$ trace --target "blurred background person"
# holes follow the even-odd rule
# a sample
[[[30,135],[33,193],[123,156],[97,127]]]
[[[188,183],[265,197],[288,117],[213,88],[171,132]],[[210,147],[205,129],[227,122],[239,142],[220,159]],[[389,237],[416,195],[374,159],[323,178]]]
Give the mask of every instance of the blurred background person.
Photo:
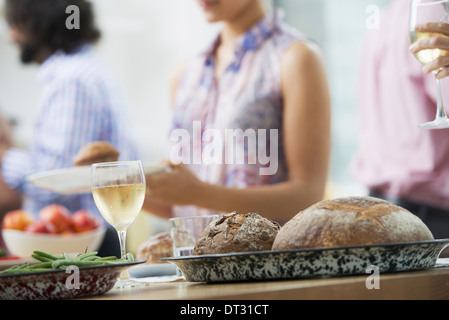
[[[208,22],[222,22],[222,28],[219,34],[206,50],[183,63],[174,73],[171,84],[173,115],[173,129],[188,132],[191,139],[181,149],[187,153],[180,164],[171,163],[172,171],[147,177],[147,183],[150,190],[145,206],[150,211],[163,217],[195,215],[236,211],[243,213],[254,212],[282,223],[288,220],[301,210],[323,199],[327,177],[330,152],[330,100],[327,80],[320,52],[316,44],[303,34],[285,24],[280,13],[275,10],[267,10],[262,0],[197,0]],[[204,136],[208,129],[215,130],[224,138],[226,130],[266,130],[267,141],[257,141],[257,149],[268,151],[274,147],[278,155],[274,174],[262,175],[260,169],[266,168],[259,160],[254,164],[250,163],[252,146],[244,138],[236,139],[235,144],[223,141],[223,147],[214,152],[223,152],[222,156],[214,154],[211,163],[205,161],[203,152],[217,141]],[[244,163],[226,162],[224,154],[244,149]],[[278,130],[278,139],[270,139],[270,130]],[[192,154],[203,154],[198,164],[191,158]],[[195,126],[200,123],[201,137],[195,136]]]
[[[33,138],[28,151],[17,149],[6,143],[0,145],[0,157],[2,165],[2,181],[12,190],[23,197],[23,208],[36,215],[44,206],[55,203],[65,206],[72,212],[83,209],[99,215],[91,194],[73,195],[63,195],[45,191],[27,182],[26,177],[33,173],[73,166],[73,157],[81,148],[93,141],[108,141],[120,151],[121,159],[129,160],[138,159],[127,120],[127,111],[118,89],[103,65],[94,55],[92,47],[100,38],[100,32],[95,24],[94,13],[91,3],[85,0],[6,0],[5,5],[6,19],[8,23],[10,38],[19,48],[21,62],[25,64],[35,63],[39,65],[38,78],[43,90],[35,124]],[[115,230],[111,229],[106,238],[100,254],[119,254],[117,237]],[[66,13],[66,8],[74,4],[79,10],[79,29],[68,29],[65,24],[70,15]]]
[[[381,15],[380,28],[371,31],[367,37],[361,52],[361,57],[358,96],[358,104],[360,120],[358,150],[353,160],[351,171],[354,178],[368,188],[371,195],[388,200],[407,209],[422,219],[432,232],[435,238],[449,238],[449,129],[429,130],[418,128],[420,124],[434,119],[437,101],[434,75],[427,72],[443,61],[448,65],[446,57],[423,67],[410,51],[408,28],[411,0],[397,0],[392,2]],[[449,82],[442,81],[443,99],[447,106],[449,102]],[[425,41],[412,45],[412,50],[416,50],[429,43]],[[445,76],[447,72],[445,68],[439,76]],[[444,48],[449,48],[445,40],[443,44]]]
[[[22,204],[22,196],[18,193],[13,190],[0,178],[0,221],[2,216],[10,211],[15,210],[21,208]],[[0,148],[4,150],[0,150],[0,154],[6,150],[13,147],[14,143],[13,133],[14,129],[14,121],[0,116]],[[1,243],[1,236],[0,241]]]

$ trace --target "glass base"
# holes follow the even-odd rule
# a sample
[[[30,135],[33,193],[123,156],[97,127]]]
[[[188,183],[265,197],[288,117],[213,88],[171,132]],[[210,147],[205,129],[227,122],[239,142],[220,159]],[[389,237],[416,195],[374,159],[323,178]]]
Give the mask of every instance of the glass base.
[[[436,120],[419,125],[420,128],[432,130],[433,129],[445,129],[449,128],[449,119],[442,119],[440,120]]]
[[[184,279],[184,276],[180,268],[179,270],[179,267],[176,267],[176,274],[175,276],[179,279]]]
[[[114,286],[114,289],[120,289],[136,287],[148,286],[148,283],[137,281],[134,280],[130,278],[129,273],[127,270],[121,272],[119,279],[117,281]]]
[[[136,287],[142,287],[150,285],[147,283],[137,281],[129,279],[120,279],[115,283],[114,288],[115,289],[122,289]]]

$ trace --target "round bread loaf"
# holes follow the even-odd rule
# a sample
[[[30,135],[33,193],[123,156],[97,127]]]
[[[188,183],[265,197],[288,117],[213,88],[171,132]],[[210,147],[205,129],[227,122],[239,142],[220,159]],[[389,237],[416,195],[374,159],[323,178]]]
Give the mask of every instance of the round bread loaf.
[[[299,213],[281,228],[273,244],[273,250],[282,250],[308,248],[320,248],[380,244],[409,242],[433,240],[433,235],[421,219],[405,209],[380,199],[369,197],[347,197],[330,200],[326,200],[318,203]]]
[[[256,251],[271,250],[273,242],[280,228],[279,224],[263,217],[256,213],[240,214],[236,212],[224,215],[219,219],[209,224],[200,236],[193,253],[194,255],[219,254],[237,252],[249,252]]]
[[[114,146],[107,142],[103,141],[97,141],[89,144],[82,148],[75,156],[73,160],[75,166],[88,166],[95,163],[108,162],[113,162],[118,160],[120,154],[118,150]]]
[[[171,239],[170,232],[164,232],[155,235],[151,237],[140,245],[137,249],[136,254],[137,260],[146,260],[148,264],[154,264],[163,263],[157,260],[161,258],[172,257],[173,255],[173,248]]]

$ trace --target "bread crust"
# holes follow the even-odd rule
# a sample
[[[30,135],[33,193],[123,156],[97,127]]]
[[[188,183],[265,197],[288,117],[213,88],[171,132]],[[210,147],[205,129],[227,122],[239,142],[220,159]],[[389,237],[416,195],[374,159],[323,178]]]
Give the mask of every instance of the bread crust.
[[[193,253],[194,255],[215,254],[219,254],[237,252],[249,252],[256,251],[271,250],[273,242],[280,228],[279,224],[263,217],[256,213],[251,213],[241,214],[235,212],[224,215],[219,219],[211,223],[200,236]]]
[[[136,260],[146,260],[148,264],[158,264],[163,262],[157,260],[161,258],[173,257],[173,249],[171,237],[169,232],[162,232],[151,237],[140,245],[137,249],[136,254]]]
[[[275,240],[272,249],[279,250],[310,248],[320,248],[363,245],[409,242],[433,240],[433,235],[421,219],[407,210],[383,200],[371,197],[344,197],[320,202],[299,213],[282,227]]]
[[[97,141],[89,144],[84,147],[77,153],[73,159],[74,166],[87,166],[95,163],[108,162],[113,162],[118,160],[120,154],[118,150],[111,144],[107,142],[103,141]]]

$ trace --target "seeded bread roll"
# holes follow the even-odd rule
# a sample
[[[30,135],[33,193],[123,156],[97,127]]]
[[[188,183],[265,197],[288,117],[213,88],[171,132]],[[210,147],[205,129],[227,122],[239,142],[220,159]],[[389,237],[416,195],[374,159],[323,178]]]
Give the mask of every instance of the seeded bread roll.
[[[171,237],[169,232],[164,232],[155,235],[151,237],[146,241],[141,244],[138,248],[136,252],[136,256],[137,260],[146,260],[148,264],[158,264],[163,262],[157,260],[161,258],[173,257],[173,250]]]
[[[219,219],[211,223],[204,231],[200,237],[194,249],[193,255],[218,254],[237,252],[251,252],[256,251],[271,250],[273,242],[280,228],[279,224],[263,217],[256,213],[240,214],[236,212],[224,215]]]
[[[396,243],[433,240],[433,235],[422,220],[405,209],[380,199],[369,197],[347,197],[330,200],[322,201],[299,213],[281,228],[273,244],[273,250],[281,250],[311,248],[318,248]]]
[[[82,148],[75,156],[73,160],[75,166],[88,166],[95,163],[108,162],[113,162],[118,160],[120,154],[118,150],[108,142],[101,141],[97,141],[89,144]]]

